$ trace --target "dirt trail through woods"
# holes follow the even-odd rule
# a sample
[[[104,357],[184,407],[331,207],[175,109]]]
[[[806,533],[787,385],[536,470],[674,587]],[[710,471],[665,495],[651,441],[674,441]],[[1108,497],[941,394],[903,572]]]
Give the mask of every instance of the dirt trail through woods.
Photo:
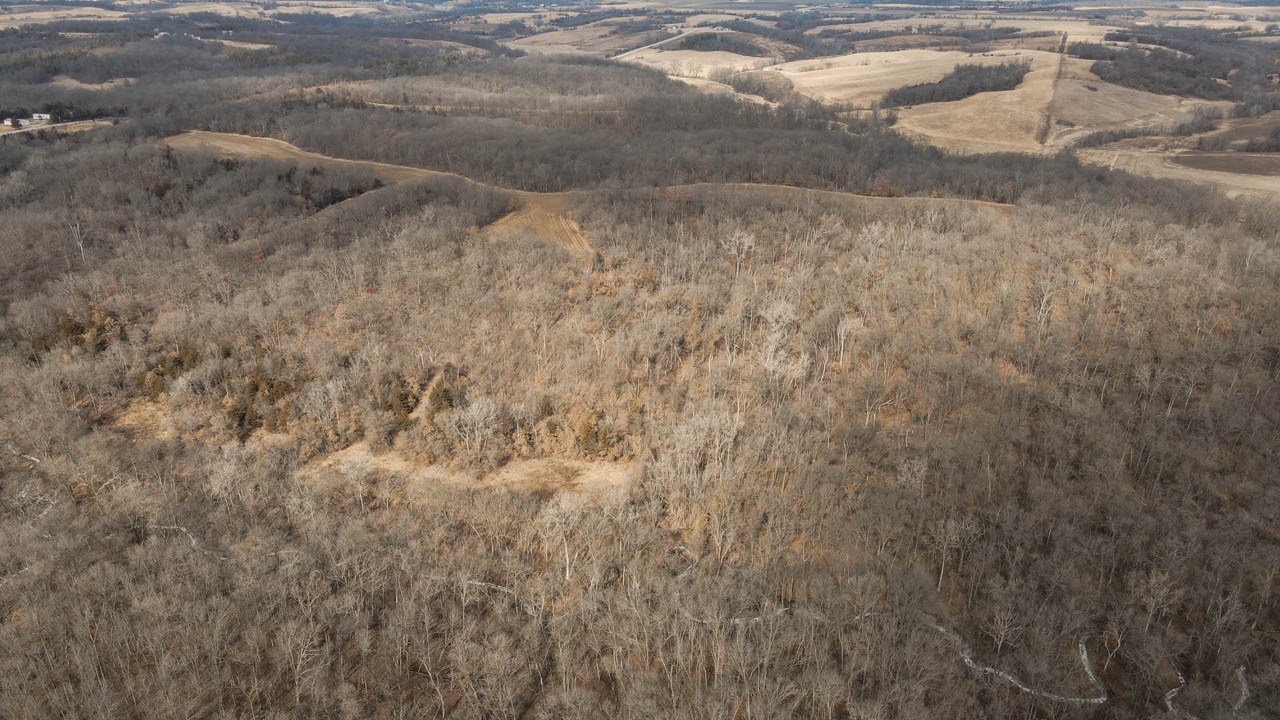
[[[303,163],[321,164],[366,169],[386,184],[415,181],[433,177],[457,179],[479,188],[493,188],[509,194],[512,199],[512,211],[487,227],[485,233],[495,237],[517,237],[525,234],[549,240],[577,252],[590,252],[591,238],[577,223],[572,210],[573,199],[590,191],[540,193],[495,187],[452,173],[371,161],[342,159],[306,151],[281,140],[235,134],[203,131],[190,131],[165,139],[166,144],[172,148],[209,150],[229,156],[247,158],[266,157]],[[700,189],[731,189],[740,194],[771,200],[830,201],[849,203],[863,210],[886,209],[891,206],[914,205],[960,205],[990,209],[1007,216],[1013,206],[967,199],[903,198],[874,197],[834,191],[816,190],[780,185],[744,183],[698,183],[665,187],[661,191],[674,194],[690,194]]]
[[[235,134],[200,131],[191,131],[165,139],[168,145],[176,149],[203,149],[238,157],[267,157],[283,160],[341,166],[369,170],[384,183],[410,182],[434,177],[456,179],[478,188],[492,187],[457,174],[378,162],[337,158],[306,151],[281,140]],[[550,240],[572,250],[586,252],[590,250],[590,240],[574,219],[568,193],[538,193],[498,188],[510,194],[513,200],[513,211],[485,229],[489,234],[497,236],[515,236],[525,233]]]

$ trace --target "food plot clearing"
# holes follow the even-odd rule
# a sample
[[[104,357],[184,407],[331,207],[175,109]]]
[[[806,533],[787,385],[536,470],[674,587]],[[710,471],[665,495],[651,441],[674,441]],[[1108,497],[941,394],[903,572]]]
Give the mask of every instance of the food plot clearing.
[[[485,231],[488,236],[498,238],[519,238],[522,234],[550,240],[561,246],[576,252],[587,253],[591,248],[590,238],[577,222],[571,208],[570,193],[521,193],[516,193],[516,209],[488,226]]]
[[[460,180],[480,189],[498,189],[512,199],[510,212],[484,228],[482,236],[500,240],[521,240],[529,238],[552,242],[581,255],[589,253],[592,246],[592,236],[577,223],[573,209],[576,200],[593,191],[583,190],[555,193],[543,193],[497,188],[455,174],[376,162],[334,158],[302,150],[282,140],[208,131],[192,131],[168,138],[165,142],[174,149],[213,151],[224,155],[244,158],[267,157],[317,165],[329,164],[363,168],[388,184],[438,177]],[[699,183],[659,188],[665,193],[695,193],[706,190],[722,191],[729,190],[740,195],[767,198],[772,201],[827,202],[868,211],[923,204],[958,204],[1006,216],[1010,206],[976,200],[909,197],[874,197],[845,192],[755,183]],[[354,203],[366,198],[377,201],[372,192],[343,202]]]
[[[432,177],[458,179],[478,188],[491,187],[456,174],[378,162],[335,158],[303,150],[281,140],[226,133],[190,131],[167,139],[166,144],[175,149],[210,151],[229,156],[245,158],[265,157],[301,163],[359,168],[372,172],[381,181],[388,184],[414,181]],[[575,252],[588,252],[591,246],[590,239],[574,218],[571,206],[571,193],[541,193],[505,190],[512,198],[512,211],[484,229],[486,236],[501,238],[531,237],[554,242]]]

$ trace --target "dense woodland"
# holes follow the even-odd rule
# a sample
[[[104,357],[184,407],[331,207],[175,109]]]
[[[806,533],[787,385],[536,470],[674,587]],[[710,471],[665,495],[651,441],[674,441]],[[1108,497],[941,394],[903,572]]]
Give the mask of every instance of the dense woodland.
[[[0,610],[0,717],[633,718],[1031,718],[1270,717],[1280,704],[1280,487],[1280,208],[1052,158],[945,156],[867,124],[844,127],[818,107],[765,111],[611,62],[485,55],[387,41],[394,29],[356,18],[343,36],[240,24],[276,49],[254,52],[185,37],[35,35],[58,27],[0,33],[0,81],[0,96],[17,108],[99,108],[119,121],[81,134],[33,133],[0,142]],[[494,187],[444,177],[385,185],[367,170],[167,149],[161,139],[191,128],[275,137],[319,153],[454,171]],[[532,233],[489,232],[518,200],[509,190],[562,190],[593,248],[576,253]],[[627,479],[602,495],[488,482],[523,462],[551,459],[607,464]],[[872,199],[703,183],[777,183],[878,195]],[[93,90],[46,82],[58,76],[136,81]]]
[[[1072,55],[1096,61],[1090,69],[1103,80],[1151,92],[1236,102],[1236,115],[1257,115],[1280,107],[1280,98],[1275,81],[1280,53],[1275,44],[1240,40],[1243,34],[1205,28],[1162,27],[1121,33],[1107,33],[1105,40],[1114,43],[1128,43],[1125,47],[1092,43],[1071,43],[1068,49]]]

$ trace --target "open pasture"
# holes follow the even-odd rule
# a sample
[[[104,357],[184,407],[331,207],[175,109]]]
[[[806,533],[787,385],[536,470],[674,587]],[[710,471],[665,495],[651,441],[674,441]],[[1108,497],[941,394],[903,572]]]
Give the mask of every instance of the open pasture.
[[[914,49],[888,52],[856,53],[839,57],[795,61],[771,67],[792,82],[797,92],[820,101],[866,107],[878,102],[891,90],[910,85],[937,82],[961,64],[995,65],[1013,60],[1033,58],[1035,62],[1045,62],[1039,55],[1021,51],[1002,51],[976,55],[958,51],[943,51]]]

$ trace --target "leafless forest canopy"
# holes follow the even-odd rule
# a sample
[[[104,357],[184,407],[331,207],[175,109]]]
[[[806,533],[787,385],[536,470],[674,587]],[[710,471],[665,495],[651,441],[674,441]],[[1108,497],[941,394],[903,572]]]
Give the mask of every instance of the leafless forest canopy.
[[[484,13],[533,13],[521,4],[480,3],[469,11],[402,3],[403,17],[282,12],[268,17],[170,13],[158,2],[151,13],[53,18],[0,31],[0,117],[52,114],[49,129],[0,134],[0,718],[197,718],[1270,718],[1280,706],[1280,206],[1084,164],[1071,155],[951,155],[893,133],[890,114],[858,112],[781,93],[782,104],[709,93],[649,68],[593,57],[523,54],[506,41],[532,33],[535,20],[472,22]],[[1198,83],[1187,94],[1228,95],[1242,117],[1280,106],[1263,69],[1272,56],[1220,31],[1147,31],[1078,49],[1124,83],[1173,86],[1216,62],[1242,69],[1236,89]],[[682,49],[711,52],[786,44],[790,59],[846,52],[885,33],[839,29],[762,4],[774,23],[750,38],[690,35]],[[537,21],[547,32],[612,21],[642,42],[693,13],[583,5]],[[902,90],[909,101],[968,82],[1019,82],[1029,67],[1009,63]],[[986,43],[1014,35],[994,28],[947,42]],[[752,18],[707,22],[744,33]],[[124,4],[58,6],[125,13]]]

